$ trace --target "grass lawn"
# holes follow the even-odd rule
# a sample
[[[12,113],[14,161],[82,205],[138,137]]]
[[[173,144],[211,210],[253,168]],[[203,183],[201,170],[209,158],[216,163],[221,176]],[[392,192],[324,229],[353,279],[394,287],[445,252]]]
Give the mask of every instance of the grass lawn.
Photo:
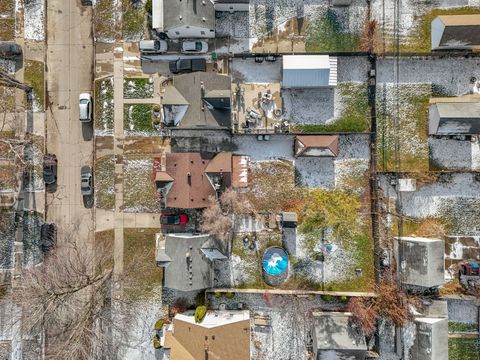
[[[95,81],[95,98],[94,102],[95,122],[95,130],[101,130],[111,132],[112,129],[113,131],[114,115],[113,88],[113,77],[107,77],[109,78],[100,79]]]
[[[449,320],[448,325],[449,332],[474,332],[478,330],[478,328],[477,324],[473,323],[469,324],[456,322],[450,322]]]
[[[0,165],[0,189],[5,190],[14,190],[16,186],[16,170],[14,165]]]
[[[146,12],[142,2],[138,2],[134,5],[131,0],[125,0],[122,2],[123,14],[123,38],[127,41],[138,41],[142,39],[144,31],[144,24],[146,16]]]
[[[95,191],[96,201],[95,201],[97,208],[107,209],[109,210],[114,209],[115,205],[115,193],[114,189],[115,181],[115,159],[114,155],[108,155],[96,160],[95,165],[95,175],[94,179],[95,183]]]
[[[13,14],[15,7],[15,0],[0,0],[0,15],[13,15]]]
[[[125,158],[124,163],[124,170],[123,185],[124,191],[123,195],[124,199],[123,208],[125,212],[160,212],[159,194],[156,191],[153,179],[153,159],[151,156],[143,155],[130,155]]]
[[[453,338],[449,338],[448,342],[449,360],[480,360],[480,341],[477,339]]]
[[[351,132],[365,132],[369,130],[370,124],[368,102],[368,91],[366,83],[348,83],[339,83],[336,90],[340,96],[343,109],[340,116],[336,119],[334,123],[328,124],[305,124],[295,125],[292,132],[309,133]]]
[[[401,42],[400,49],[404,52],[431,52],[431,23],[438,15],[457,15],[480,14],[480,7],[460,7],[462,8],[439,9],[435,9],[425,14],[419,16],[412,22],[416,25],[406,39],[407,40]]]
[[[115,9],[116,0],[97,0],[94,9],[93,19],[94,25],[94,35],[97,41],[114,41],[116,32]]]
[[[327,10],[325,14],[307,27],[306,32],[307,34],[305,47],[307,52],[335,52],[360,51],[360,35],[348,32],[347,31],[338,18],[335,12],[331,10]]]
[[[378,162],[381,171],[396,171],[396,164],[395,149],[398,148],[399,170],[412,172],[425,171],[429,170],[428,128],[428,114],[429,100],[431,96],[431,84],[399,84],[397,95],[394,85],[387,84],[386,88],[379,87],[377,95],[377,128]]]
[[[11,18],[0,18],[0,41],[13,41],[15,36],[15,19]]]
[[[155,234],[161,231],[159,228],[147,229],[135,228],[137,229],[124,229],[124,293],[127,298],[131,300],[136,300],[147,299],[157,295],[155,291],[162,285],[163,269],[156,266],[155,255]]]
[[[33,93],[35,100],[38,104],[38,107],[41,112],[44,108],[44,72],[44,63],[42,62],[31,60],[25,60],[25,68],[24,77],[25,83],[30,85],[33,89]]]
[[[0,158],[3,159],[14,159],[15,155],[11,150],[9,145],[2,142],[1,144],[0,142]],[[0,139],[14,139],[16,134],[12,131],[3,131],[5,132],[0,132]]]
[[[127,135],[151,135],[155,133],[155,129],[152,123],[152,110],[153,106],[150,104],[124,104],[124,128]]]
[[[149,78],[124,78],[124,98],[129,99],[134,99],[151,98],[153,97],[154,89],[153,79]]]

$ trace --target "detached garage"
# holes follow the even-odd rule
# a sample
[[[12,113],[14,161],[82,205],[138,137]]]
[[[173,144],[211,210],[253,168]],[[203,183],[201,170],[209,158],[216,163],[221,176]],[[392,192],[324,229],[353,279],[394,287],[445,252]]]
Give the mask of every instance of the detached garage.
[[[326,55],[288,55],[283,57],[283,77],[282,88],[311,88],[332,87],[337,85],[337,58]]]

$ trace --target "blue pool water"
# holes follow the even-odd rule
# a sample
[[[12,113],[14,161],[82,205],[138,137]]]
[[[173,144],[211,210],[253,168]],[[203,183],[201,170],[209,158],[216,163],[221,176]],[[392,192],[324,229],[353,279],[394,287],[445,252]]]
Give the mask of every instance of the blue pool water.
[[[277,247],[271,247],[265,251],[263,258],[263,267],[266,272],[271,275],[279,275],[283,273],[288,267],[288,256],[284,249]]]

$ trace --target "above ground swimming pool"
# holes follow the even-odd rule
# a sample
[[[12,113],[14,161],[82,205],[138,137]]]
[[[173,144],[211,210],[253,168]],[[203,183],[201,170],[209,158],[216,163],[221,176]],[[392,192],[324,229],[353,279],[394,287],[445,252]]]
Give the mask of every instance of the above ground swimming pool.
[[[281,274],[285,272],[288,268],[288,256],[286,252],[283,248],[277,247],[269,247],[265,252],[263,256],[263,268],[266,273],[272,275],[276,276]]]

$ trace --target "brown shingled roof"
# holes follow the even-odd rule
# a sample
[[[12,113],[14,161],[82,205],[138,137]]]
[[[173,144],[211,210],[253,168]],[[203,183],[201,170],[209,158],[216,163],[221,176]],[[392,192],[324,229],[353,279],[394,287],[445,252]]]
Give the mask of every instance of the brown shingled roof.
[[[208,160],[202,159],[199,153],[166,153],[166,171],[174,180],[173,184],[167,195],[167,199],[166,203],[169,208],[182,208],[187,209],[208,207],[208,196],[214,196],[215,192],[205,172],[205,170],[208,164]]]
[[[333,156],[338,155],[338,135],[306,135],[304,136],[296,136],[295,151],[295,156],[302,156],[309,149],[317,148],[318,149],[326,149],[330,150]]]

